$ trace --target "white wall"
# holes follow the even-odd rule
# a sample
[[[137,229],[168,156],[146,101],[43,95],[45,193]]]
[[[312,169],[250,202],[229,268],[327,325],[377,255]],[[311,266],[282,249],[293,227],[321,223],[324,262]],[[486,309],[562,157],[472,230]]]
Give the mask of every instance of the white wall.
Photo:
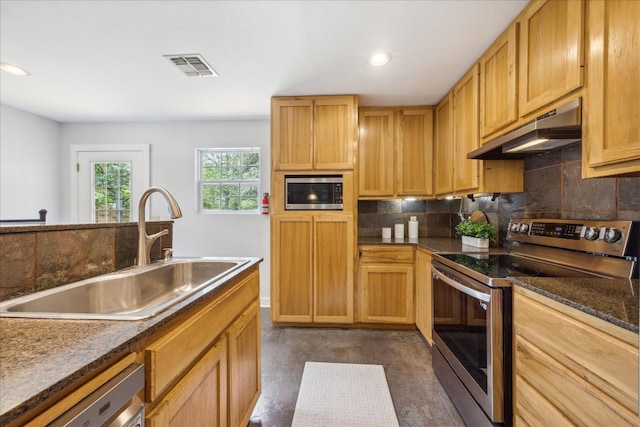
[[[38,211],[43,208],[48,211],[47,222],[54,223],[60,222],[61,215],[59,202],[60,198],[59,173],[59,123],[1,104],[0,109],[0,219],[38,219]]]
[[[268,192],[270,184],[270,148],[270,125],[268,119],[240,121],[201,121],[185,122],[60,124],[60,149],[62,153],[60,167],[62,188],[69,188],[71,180],[70,145],[91,144],[150,144],[150,185],[166,187],[178,201],[184,216],[174,222],[174,256],[248,256],[265,258],[260,266],[261,276],[261,299],[265,306],[269,300],[269,270],[270,262],[269,251],[270,237],[268,216],[257,214],[196,214],[195,148],[261,147],[262,192]],[[155,194],[151,197],[151,213],[163,219],[168,218],[166,201],[159,195]],[[70,201],[68,191],[63,191],[61,201],[66,221],[70,218]]]

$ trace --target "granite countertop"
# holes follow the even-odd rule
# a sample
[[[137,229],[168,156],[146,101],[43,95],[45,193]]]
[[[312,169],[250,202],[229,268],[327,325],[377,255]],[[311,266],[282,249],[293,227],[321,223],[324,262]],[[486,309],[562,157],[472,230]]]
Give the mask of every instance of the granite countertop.
[[[508,280],[516,285],[530,290],[618,326],[639,334],[639,299],[638,295],[640,280],[596,278],[577,278],[513,277]]]
[[[221,292],[230,281],[262,262],[261,258],[246,258],[250,261],[224,278],[223,282],[216,282],[174,305],[157,315],[143,321],[122,321],[45,319],[0,318],[0,426],[6,425],[52,396],[63,390],[85,375],[130,351],[130,346],[155,332],[164,325],[190,310],[207,302]]]
[[[508,279],[512,284],[523,287],[569,306],[577,309],[635,333],[639,333],[639,302],[638,291],[640,280],[595,278],[529,277],[512,277]],[[454,252],[463,252],[461,239],[445,238],[393,239],[371,238],[359,238],[358,245],[412,244],[439,253]],[[485,253],[502,253],[506,252],[505,248],[491,247]]]

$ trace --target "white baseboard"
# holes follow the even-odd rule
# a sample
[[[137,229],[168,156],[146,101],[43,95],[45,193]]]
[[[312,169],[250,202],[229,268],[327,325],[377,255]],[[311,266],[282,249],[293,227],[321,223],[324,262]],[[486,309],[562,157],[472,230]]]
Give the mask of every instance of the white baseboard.
[[[260,307],[263,307],[270,308],[270,298],[260,298]]]

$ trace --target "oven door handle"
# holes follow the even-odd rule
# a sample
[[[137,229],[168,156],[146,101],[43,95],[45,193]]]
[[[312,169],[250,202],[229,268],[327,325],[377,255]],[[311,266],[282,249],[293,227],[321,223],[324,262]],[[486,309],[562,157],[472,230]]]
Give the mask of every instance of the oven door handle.
[[[432,266],[432,270],[435,278],[441,280],[450,286],[464,293],[482,301],[489,302],[491,301],[491,295],[487,294],[468,287],[452,279],[441,272]]]

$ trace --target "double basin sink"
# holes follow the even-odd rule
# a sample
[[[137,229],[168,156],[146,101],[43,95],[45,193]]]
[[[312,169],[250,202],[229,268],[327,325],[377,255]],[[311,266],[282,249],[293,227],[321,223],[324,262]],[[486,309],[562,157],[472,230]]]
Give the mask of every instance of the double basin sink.
[[[251,260],[241,258],[194,258],[190,259],[176,259],[139,268],[133,268],[99,276],[2,302],[0,302],[0,317],[43,318],[125,320],[142,320],[153,316],[201,290],[216,283],[223,284],[228,276]]]

